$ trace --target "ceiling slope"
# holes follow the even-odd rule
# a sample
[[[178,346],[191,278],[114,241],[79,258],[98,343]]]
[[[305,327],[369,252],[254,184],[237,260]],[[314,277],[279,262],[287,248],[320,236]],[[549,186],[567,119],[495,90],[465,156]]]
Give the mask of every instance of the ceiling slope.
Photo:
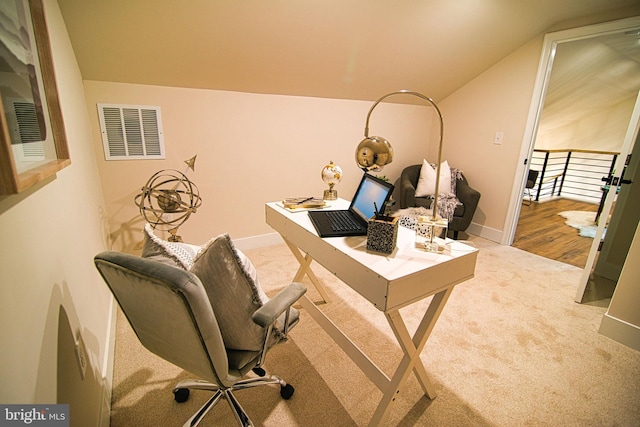
[[[344,99],[373,100],[385,93],[400,89],[417,90],[437,100],[441,100],[528,41],[557,23],[622,8],[640,8],[640,0],[406,0],[401,2],[384,0],[192,0],[181,2],[169,0],[58,0],[82,74],[83,79],[193,88]]]

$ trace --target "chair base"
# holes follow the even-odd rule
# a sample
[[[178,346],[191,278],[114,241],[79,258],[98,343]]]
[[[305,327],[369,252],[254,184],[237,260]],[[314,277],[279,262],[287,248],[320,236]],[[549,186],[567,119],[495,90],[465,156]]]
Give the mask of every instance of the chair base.
[[[216,384],[201,380],[190,379],[181,381],[174,387],[173,391],[175,400],[180,403],[185,402],[189,396],[189,390],[204,390],[213,391],[214,395],[190,418],[186,422],[183,427],[193,427],[198,425],[202,419],[218,402],[222,397],[226,400],[231,408],[240,426],[247,427],[254,425],[232,392],[259,386],[276,384],[280,385],[280,391],[281,397],[287,400],[291,398],[294,392],[294,388],[279,377],[272,375],[263,375],[257,378],[250,378],[239,381],[229,388],[221,388]]]
[[[533,202],[532,196],[529,188],[526,188],[526,196],[528,196],[528,203],[525,203],[525,200],[527,200],[523,198],[523,204],[530,207]]]

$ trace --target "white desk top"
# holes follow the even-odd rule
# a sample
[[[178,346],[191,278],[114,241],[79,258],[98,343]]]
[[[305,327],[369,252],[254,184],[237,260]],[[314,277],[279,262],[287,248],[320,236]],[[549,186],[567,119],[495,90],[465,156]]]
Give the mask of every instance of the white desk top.
[[[443,289],[473,277],[477,255],[477,249],[456,241],[451,241],[450,249],[443,254],[428,253],[415,247],[415,232],[399,225],[396,249],[388,255],[366,250],[366,236],[320,238],[312,224],[306,211],[293,212],[284,208],[276,202],[266,204],[266,222],[289,241],[305,252],[383,311],[403,306],[433,294]],[[347,209],[350,202],[340,199],[332,203],[331,209]]]

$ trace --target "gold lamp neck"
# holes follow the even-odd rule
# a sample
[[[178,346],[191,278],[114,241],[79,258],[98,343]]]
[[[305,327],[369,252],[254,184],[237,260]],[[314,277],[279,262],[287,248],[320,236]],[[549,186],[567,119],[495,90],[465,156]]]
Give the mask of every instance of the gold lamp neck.
[[[436,103],[430,98],[418,92],[407,90],[400,90],[394,92],[388,93],[376,100],[369,110],[366,119],[364,134],[365,138],[369,138],[369,123],[372,112],[379,103],[390,96],[403,94],[415,96],[428,102],[436,111],[438,115],[440,127],[439,147],[438,151],[437,168],[436,185],[434,197],[434,201],[432,206],[433,218],[436,218],[437,205],[439,193],[440,173],[442,158],[442,154],[444,131],[444,121],[440,110]]]

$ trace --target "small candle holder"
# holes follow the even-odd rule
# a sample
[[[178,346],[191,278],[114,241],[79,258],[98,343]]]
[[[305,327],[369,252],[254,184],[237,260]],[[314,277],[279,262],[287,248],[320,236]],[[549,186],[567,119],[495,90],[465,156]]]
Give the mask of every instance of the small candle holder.
[[[376,218],[374,217],[369,220],[367,231],[367,250],[370,250],[386,254],[390,254],[394,251],[397,242],[398,226],[399,217],[393,217],[383,216]]]
[[[415,244],[416,248],[422,249],[428,252],[437,253],[444,253],[446,246],[446,240],[448,225],[448,220],[439,217],[421,216],[417,218],[416,229],[416,237]]]

